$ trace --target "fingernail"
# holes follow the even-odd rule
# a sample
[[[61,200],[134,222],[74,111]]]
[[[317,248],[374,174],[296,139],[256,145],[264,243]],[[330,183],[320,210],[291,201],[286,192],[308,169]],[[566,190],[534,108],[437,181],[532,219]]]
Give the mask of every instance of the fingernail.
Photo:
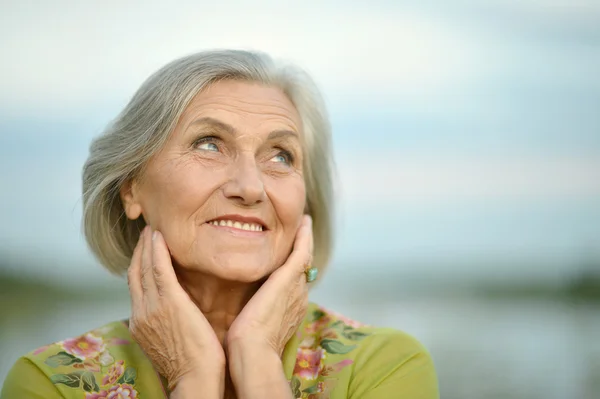
[[[152,241],[154,241],[156,239],[158,231],[156,229],[154,232],[153,230],[152,237]]]

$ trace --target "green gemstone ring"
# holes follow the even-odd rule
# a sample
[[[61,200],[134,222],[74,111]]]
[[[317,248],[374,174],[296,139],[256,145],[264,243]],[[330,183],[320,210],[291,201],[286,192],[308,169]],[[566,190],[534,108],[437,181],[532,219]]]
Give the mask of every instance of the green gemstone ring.
[[[318,272],[318,268],[309,266],[305,269],[306,279],[306,281],[309,283],[315,281],[317,278]]]

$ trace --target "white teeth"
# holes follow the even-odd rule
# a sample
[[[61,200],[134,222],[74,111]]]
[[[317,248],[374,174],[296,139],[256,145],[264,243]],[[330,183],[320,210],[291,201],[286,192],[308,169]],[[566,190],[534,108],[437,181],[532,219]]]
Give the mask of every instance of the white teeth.
[[[225,220],[221,220],[219,221],[215,220],[208,223],[217,226],[230,227],[243,230],[250,231],[263,231],[262,225],[253,223],[242,223],[237,221]]]

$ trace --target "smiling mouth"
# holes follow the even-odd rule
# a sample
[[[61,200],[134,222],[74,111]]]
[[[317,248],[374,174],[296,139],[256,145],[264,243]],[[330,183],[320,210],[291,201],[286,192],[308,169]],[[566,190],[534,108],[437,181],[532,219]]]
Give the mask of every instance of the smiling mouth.
[[[259,232],[265,231],[266,229],[262,224],[258,223],[250,222],[251,223],[224,219],[215,219],[206,223],[219,227],[228,227],[244,231]]]

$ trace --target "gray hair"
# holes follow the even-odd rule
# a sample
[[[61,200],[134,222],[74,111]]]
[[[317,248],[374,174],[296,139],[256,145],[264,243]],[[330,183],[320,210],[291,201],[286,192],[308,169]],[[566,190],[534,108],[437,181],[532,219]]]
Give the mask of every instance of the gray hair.
[[[126,217],[120,197],[120,189],[124,182],[141,176],[149,159],[161,150],[183,112],[194,96],[213,83],[223,80],[238,80],[255,82],[279,88],[287,95],[299,113],[303,128],[304,166],[307,212],[313,219],[314,241],[313,265],[324,270],[332,253],[334,212],[333,191],[333,160],[331,144],[331,130],[323,100],[312,79],[302,70],[288,64],[279,64],[266,54],[239,50],[214,50],[196,53],[170,62],[148,78],[137,91],[123,110],[91,144],[89,156],[83,168],[83,230],[89,247],[104,267],[116,274],[124,274],[129,266],[134,249],[145,223],[142,217],[132,221]]]

